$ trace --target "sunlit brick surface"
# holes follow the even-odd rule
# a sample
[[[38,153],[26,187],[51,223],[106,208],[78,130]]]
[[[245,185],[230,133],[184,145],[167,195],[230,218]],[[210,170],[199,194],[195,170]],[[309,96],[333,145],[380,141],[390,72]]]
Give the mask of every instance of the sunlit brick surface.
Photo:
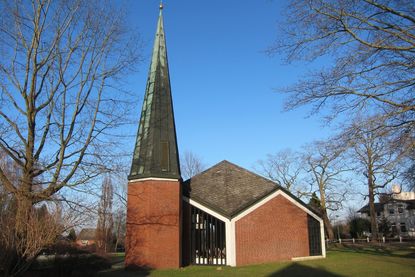
[[[130,183],[128,187],[127,222],[126,249],[126,258],[125,263],[127,268],[180,268],[180,213],[181,193],[179,181],[146,180]]]
[[[242,218],[236,222],[236,262],[237,266],[258,263],[271,262],[281,260],[289,260],[293,257],[301,257],[309,255],[309,249],[307,225],[307,214],[284,197],[279,195]]]

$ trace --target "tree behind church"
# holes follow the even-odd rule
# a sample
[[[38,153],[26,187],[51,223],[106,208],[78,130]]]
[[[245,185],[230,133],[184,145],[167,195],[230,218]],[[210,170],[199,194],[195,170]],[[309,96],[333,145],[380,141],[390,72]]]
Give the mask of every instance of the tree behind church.
[[[366,184],[367,192],[366,196],[368,200],[372,237],[376,239],[379,235],[378,233],[379,229],[376,214],[375,203],[375,199],[377,195],[381,194],[381,190],[386,190],[400,174],[400,161],[405,154],[406,146],[401,144],[396,145],[393,134],[387,129],[376,128],[376,123],[371,124],[372,120],[356,120],[344,131],[342,135],[345,145],[349,145],[351,150],[351,162],[356,165],[355,170],[361,174]]]
[[[335,211],[341,208],[347,194],[348,188],[348,180],[344,177],[344,173],[350,171],[350,169],[344,161],[343,155],[346,149],[343,147],[336,144],[335,139],[331,139],[331,141],[317,141],[307,146],[306,151],[303,157],[304,168],[307,173],[306,179],[311,186],[311,189],[319,193],[319,210],[324,223],[326,233],[329,239],[334,239],[334,234],[332,225],[329,219],[328,211]],[[317,202],[315,198],[312,202]]]
[[[182,177],[185,181],[186,180],[196,175],[206,169],[206,165],[205,165],[200,157],[194,153],[190,151],[187,151],[182,154],[180,160],[180,164]]]
[[[258,161],[258,168],[255,170],[260,174],[282,186],[294,194],[298,197],[309,196],[310,194],[306,187],[303,184],[302,176],[304,173],[304,165],[301,160],[301,154],[290,149],[285,149],[273,154],[268,154],[266,159]]]
[[[308,205],[317,211],[319,211],[320,213],[321,207],[321,202],[316,193],[317,192],[313,192],[309,201]]]
[[[103,181],[102,185],[102,189],[98,211],[98,218],[96,232],[97,250],[101,252],[106,252],[111,249],[113,238],[113,209],[112,211],[113,203],[113,188],[111,178],[108,176],[106,176]]]

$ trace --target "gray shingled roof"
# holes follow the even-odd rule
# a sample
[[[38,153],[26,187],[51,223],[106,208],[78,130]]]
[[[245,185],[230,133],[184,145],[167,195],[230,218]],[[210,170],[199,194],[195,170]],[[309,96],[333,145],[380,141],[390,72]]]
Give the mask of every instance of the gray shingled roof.
[[[382,212],[384,208],[384,205],[391,202],[399,202],[406,203],[407,205],[407,209],[415,209],[415,200],[408,200],[396,199],[392,199],[386,203],[374,203],[375,205],[375,211],[378,212]],[[363,213],[370,213],[369,204],[367,204],[359,210],[356,212]]]
[[[205,171],[184,182],[184,195],[196,201],[229,218],[233,217],[244,210],[278,189],[282,189],[300,203],[309,209],[303,202],[273,182],[227,161],[222,161]]]
[[[379,203],[374,203],[375,207],[375,211],[378,212],[384,211],[383,210],[383,205],[385,204]],[[367,205],[366,205],[356,212],[363,213],[368,213],[370,212],[369,205],[368,203]]]
[[[86,228],[82,229],[77,237],[77,240],[95,240],[96,236],[96,229],[92,228]]]

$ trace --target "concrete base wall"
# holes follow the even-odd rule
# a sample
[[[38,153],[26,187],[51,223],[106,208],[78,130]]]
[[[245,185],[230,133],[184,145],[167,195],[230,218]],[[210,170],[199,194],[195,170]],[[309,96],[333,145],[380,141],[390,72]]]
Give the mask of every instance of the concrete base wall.
[[[179,268],[181,264],[181,185],[179,181],[159,180],[144,180],[129,183],[128,188],[127,213],[126,248],[126,257],[125,262],[126,268],[152,268],[156,269],[167,268]]]

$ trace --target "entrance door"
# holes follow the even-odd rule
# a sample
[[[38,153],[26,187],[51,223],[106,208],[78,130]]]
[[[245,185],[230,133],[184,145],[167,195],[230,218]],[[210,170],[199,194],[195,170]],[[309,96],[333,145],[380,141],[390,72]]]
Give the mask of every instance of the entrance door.
[[[198,265],[226,265],[226,248],[225,223],[213,216],[191,205],[191,263]]]

